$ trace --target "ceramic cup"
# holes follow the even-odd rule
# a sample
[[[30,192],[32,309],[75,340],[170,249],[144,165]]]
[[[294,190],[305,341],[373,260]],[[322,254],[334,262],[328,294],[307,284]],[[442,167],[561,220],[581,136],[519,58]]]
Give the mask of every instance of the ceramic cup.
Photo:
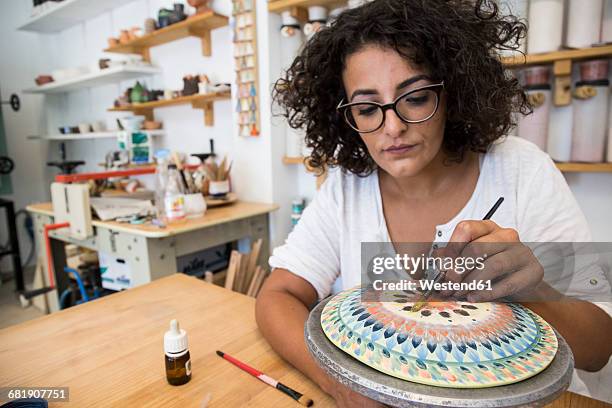
[[[210,92],[210,86],[208,83],[200,82],[198,84],[198,89],[200,94],[206,94]]]
[[[214,197],[222,197],[226,195],[230,191],[229,184],[229,180],[224,180],[222,181],[210,181],[209,190],[209,194],[213,196]]]
[[[192,218],[199,217],[203,216],[207,208],[206,202],[203,195],[200,193],[193,194],[188,194],[184,195],[184,207],[187,218]]]
[[[106,126],[104,122],[102,121],[96,121],[92,123],[92,126],[93,132],[102,132],[106,131]]]
[[[87,123],[82,123],[78,125],[78,128],[80,133],[87,133],[91,132],[91,125]]]
[[[127,116],[129,117],[120,118],[119,120],[125,131],[137,131],[141,129],[145,118],[144,116]]]
[[[156,29],[157,27],[157,23],[155,19],[151,18],[147,18],[144,23],[145,30],[145,34],[149,34],[153,33]]]

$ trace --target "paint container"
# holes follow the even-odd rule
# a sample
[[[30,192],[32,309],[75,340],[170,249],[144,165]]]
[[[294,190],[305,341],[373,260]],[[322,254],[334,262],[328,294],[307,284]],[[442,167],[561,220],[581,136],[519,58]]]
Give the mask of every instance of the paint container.
[[[605,43],[612,42],[612,0],[604,0],[602,21],[601,26],[601,36],[600,40]]]
[[[575,87],[573,103],[574,107],[573,126],[572,151],[571,157],[572,161],[585,162],[601,162],[604,160],[605,140],[608,133],[608,126],[609,82],[608,78],[599,80],[585,81],[578,82]]]
[[[573,48],[579,48],[588,47],[600,41],[600,31],[601,25],[603,0],[591,0],[587,1],[581,0],[569,0],[568,22],[566,46]]]
[[[529,27],[527,51],[531,54],[550,52],[558,50],[562,43],[563,14],[564,10],[564,0],[531,0],[529,7]]]
[[[547,146],[549,119],[552,102],[552,93],[550,83],[550,71],[549,67],[543,66],[537,66],[525,70],[523,73],[525,78],[525,90],[532,105],[533,109],[533,114],[519,117],[518,132],[519,137],[526,139],[537,145],[540,149],[545,150]]]
[[[503,15],[510,15],[514,16],[518,18],[523,22],[527,22],[528,12],[528,0],[500,0],[500,10]],[[513,56],[519,54],[519,51],[525,53],[526,49],[526,38],[520,39],[520,41],[518,50],[503,50],[500,52],[502,56]]]

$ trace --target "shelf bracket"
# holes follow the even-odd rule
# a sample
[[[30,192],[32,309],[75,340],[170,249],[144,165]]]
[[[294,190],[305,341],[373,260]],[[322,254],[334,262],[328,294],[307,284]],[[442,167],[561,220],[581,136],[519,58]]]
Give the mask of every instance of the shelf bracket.
[[[199,28],[189,28],[189,33],[194,36],[201,38],[201,47],[203,56],[212,56],[212,48],[211,33],[209,29]]]
[[[204,112],[204,121],[206,126],[214,126],[214,111],[213,102],[209,101],[204,102],[192,102],[192,107],[196,109],[202,109]]]
[[[135,114],[133,115],[141,115],[145,117],[147,121],[153,121],[154,119],[153,109],[140,109],[136,108],[131,111]]]
[[[571,104],[571,84],[572,62],[569,58],[565,60],[561,60],[555,61],[553,65],[554,81],[554,106],[567,106]]]
[[[144,47],[139,50],[139,54],[141,54],[143,58],[143,60],[149,63],[151,63],[150,50],[150,48],[148,47]]]
[[[300,7],[295,6],[290,9],[290,15],[294,18],[295,18],[301,22],[307,22],[308,20],[308,12],[306,8]]]

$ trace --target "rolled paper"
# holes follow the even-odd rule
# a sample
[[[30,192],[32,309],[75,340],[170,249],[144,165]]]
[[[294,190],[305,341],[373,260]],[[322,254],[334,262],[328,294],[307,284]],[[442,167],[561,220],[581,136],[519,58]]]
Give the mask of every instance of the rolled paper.
[[[608,137],[607,145],[606,160],[607,162],[612,163],[612,93],[611,95],[608,102]]]
[[[281,14],[282,21],[280,47],[281,55],[281,70],[284,71],[290,67],[298,53],[303,43],[303,37],[298,20],[291,16],[290,12],[286,11]]]
[[[519,124],[518,133],[520,137],[530,141],[535,144],[541,149],[545,151],[547,147],[548,130],[550,110],[552,105],[551,91],[549,85],[538,86],[526,91],[529,98],[534,105],[533,112],[531,115],[523,116],[519,119]]]
[[[573,104],[565,106],[552,106],[550,114],[547,148],[547,151],[553,160],[561,162],[567,162],[571,160],[572,133],[573,121]]]
[[[523,22],[527,22],[528,12],[528,0],[501,0],[499,6],[500,4],[500,10],[503,15],[510,15],[514,16],[518,18]],[[520,40],[520,45],[518,51],[510,50],[502,50],[501,53],[502,56],[511,56],[519,53],[517,52],[519,51],[524,53],[526,50],[526,39],[524,38]]]
[[[573,99],[574,110],[573,121],[573,127],[572,148],[571,157],[572,161],[585,162],[603,162],[605,154],[605,142],[608,131],[607,121],[609,113],[608,111],[609,97],[609,82],[606,78],[605,80],[580,82],[576,83],[576,90],[575,94],[582,97]]]
[[[601,32],[601,39],[600,37],[601,42],[612,42],[612,0],[604,0],[603,13]]]
[[[591,0],[587,1],[581,0],[569,0],[568,24],[566,46],[573,48],[581,48],[588,47],[600,41],[600,31],[602,15],[602,6],[603,0]]]
[[[309,19],[308,23],[304,27],[304,33],[306,36],[306,38],[309,38],[317,32],[320,28],[326,24],[327,20],[327,14],[328,12],[326,8],[321,6],[312,6],[308,8]]]
[[[300,157],[302,154],[302,147],[304,136],[304,132],[292,128],[287,125],[286,138],[286,144],[285,155],[288,157]]]
[[[535,67],[528,68],[523,71],[525,79],[525,86],[545,85],[550,83],[550,66],[533,66]]]
[[[531,0],[528,15],[529,27],[527,51],[531,54],[550,52],[558,50],[562,43],[563,13],[564,9],[564,0]]]
[[[608,79],[609,67],[609,63],[607,59],[605,60],[593,60],[580,63],[580,69],[581,81],[594,81]]]
[[[340,6],[342,7],[337,7],[332,9],[329,14],[328,18],[327,25],[330,25],[343,11],[347,9],[347,7],[345,6]]]

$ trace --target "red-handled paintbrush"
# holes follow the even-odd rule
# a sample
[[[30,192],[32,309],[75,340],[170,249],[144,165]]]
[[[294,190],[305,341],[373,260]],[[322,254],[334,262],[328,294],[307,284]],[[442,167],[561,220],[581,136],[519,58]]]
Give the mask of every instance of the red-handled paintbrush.
[[[267,384],[277,389],[286,394],[301,404],[308,407],[313,406],[313,400],[277,381],[252,367],[220,351],[216,351],[216,354],[228,361]]]

